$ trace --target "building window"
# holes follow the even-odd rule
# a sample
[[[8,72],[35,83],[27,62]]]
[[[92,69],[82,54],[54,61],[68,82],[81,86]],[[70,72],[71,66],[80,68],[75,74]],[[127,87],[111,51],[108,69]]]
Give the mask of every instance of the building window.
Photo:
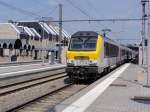
[[[52,41],[52,37],[49,37],[49,41]]]
[[[42,31],[41,28],[40,30],[39,28],[38,31],[41,35]]]
[[[5,42],[3,45],[3,48],[7,49],[5,48],[7,48],[7,44]]]

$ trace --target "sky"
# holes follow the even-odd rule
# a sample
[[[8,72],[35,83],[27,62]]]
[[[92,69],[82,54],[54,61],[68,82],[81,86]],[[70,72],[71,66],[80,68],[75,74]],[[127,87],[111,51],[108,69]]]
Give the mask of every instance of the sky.
[[[35,17],[36,19],[38,14],[41,17],[52,17],[55,19],[53,20],[58,20],[58,10],[59,12],[58,4],[62,3],[63,7],[63,19],[65,20],[78,19],[101,19],[122,18],[141,18],[142,13],[140,12],[142,11],[141,6],[140,0],[0,0],[0,18],[0,22],[6,22],[9,20],[22,21],[35,20]],[[117,40],[122,43],[136,43],[140,41],[141,37],[141,22],[129,21],[131,22],[81,22],[67,23],[63,23],[63,28],[68,32],[71,34],[78,31],[84,30],[101,32],[102,29],[106,29],[107,28],[112,30],[107,35],[109,38]],[[5,6],[1,2],[1,1],[10,4],[10,6],[14,6],[18,8],[20,8],[26,11],[34,13],[34,15],[29,14],[17,11],[12,8],[9,8]],[[69,1],[71,1],[71,5]]]

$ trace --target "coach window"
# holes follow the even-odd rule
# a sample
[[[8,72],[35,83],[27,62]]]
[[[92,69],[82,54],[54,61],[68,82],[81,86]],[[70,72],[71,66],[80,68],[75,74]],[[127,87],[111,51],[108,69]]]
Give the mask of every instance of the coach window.
[[[109,53],[109,43],[105,42],[104,45],[104,57],[107,58],[110,56]]]
[[[113,45],[111,43],[110,45],[110,50],[109,48],[110,52],[110,57],[114,57],[115,55],[115,50]]]
[[[110,44],[109,53],[110,53],[110,57],[117,57],[118,55],[118,51],[119,49],[116,45]]]
[[[118,55],[118,47],[114,45],[113,46],[113,57],[117,57]]]
[[[121,50],[123,51],[121,53],[123,57],[125,54],[125,50]]]
[[[104,43],[104,47],[105,51],[104,49],[105,58],[107,58],[110,57],[108,58],[113,57],[117,57],[118,55],[119,50],[118,46],[111,44],[110,44],[106,42]]]

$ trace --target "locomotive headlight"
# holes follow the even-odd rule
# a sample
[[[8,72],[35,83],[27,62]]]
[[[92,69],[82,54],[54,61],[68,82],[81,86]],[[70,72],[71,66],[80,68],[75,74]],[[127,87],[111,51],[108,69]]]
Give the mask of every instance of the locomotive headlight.
[[[67,60],[67,65],[72,66],[74,65],[74,61],[72,60]]]
[[[90,60],[90,65],[93,66],[97,66],[98,65],[98,61],[96,60]]]

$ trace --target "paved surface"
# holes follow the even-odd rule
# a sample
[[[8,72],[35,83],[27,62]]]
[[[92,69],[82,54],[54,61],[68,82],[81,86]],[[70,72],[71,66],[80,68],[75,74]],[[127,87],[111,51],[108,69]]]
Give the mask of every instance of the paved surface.
[[[123,68],[121,67],[114,71],[109,74],[96,82],[77,94],[67,99],[63,102],[59,104],[53,108],[54,112],[69,112],[67,109],[68,107],[72,107],[71,108],[70,112],[146,112],[150,112],[150,100],[133,100],[134,96],[150,96],[150,88],[143,87],[146,83],[146,72],[140,67],[136,65],[132,64],[130,64],[125,71],[122,72],[121,75],[118,75],[118,78],[109,85],[99,96],[94,99],[94,102],[89,103],[91,100],[96,94],[96,93],[100,93],[101,90],[94,92],[85,100],[83,100],[85,95],[89,93],[99,85],[100,85],[106,80],[113,75],[120,74],[116,72]],[[81,102],[79,106],[73,104],[77,104],[77,102]],[[122,84],[126,86],[121,86]],[[82,99],[82,102],[79,101]],[[85,107],[86,104],[86,109]]]
[[[46,63],[44,65],[41,63],[37,64],[32,64],[24,65],[14,66],[0,67],[0,75],[1,77],[4,73],[8,73],[22,71],[35,69],[44,68],[52,66],[59,66],[60,64],[51,65]]]
[[[0,87],[8,86],[9,85],[22,82],[27,81],[34,79],[45,77],[56,74],[64,73],[65,71],[65,65],[59,64],[54,64],[52,65],[44,63],[45,64],[40,63],[42,64],[34,64],[26,65],[14,66],[4,67],[0,67]]]

